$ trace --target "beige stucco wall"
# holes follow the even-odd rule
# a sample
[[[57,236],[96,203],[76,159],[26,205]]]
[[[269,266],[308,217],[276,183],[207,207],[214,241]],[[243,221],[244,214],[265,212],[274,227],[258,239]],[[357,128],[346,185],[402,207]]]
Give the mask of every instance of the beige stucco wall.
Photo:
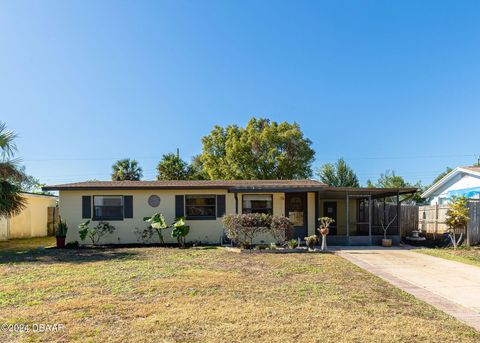
[[[31,195],[22,195],[27,199],[26,208],[21,213],[8,219],[8,238],[11,239],[16,238],[39,237],[46,236],[48,231],[47,221],[48,223],[48,207],[52,207],[56,206],[56,198],[37,195]]]
[[[0,217],[0,241],[3,241],[8,240],[8,219],[4,217]]]
[[[175,219],[175,195],[192,194],[210,194],[214,195],[222,194],[226,194],[226,213],[235,213],[235,209],[234,194],[221,190],[195,190],[191,191],[187,190],[176,191],[156,190],[147,191],[143,190],[122,191],[116,190],[108,190],[103,191],[60,191],[60,213],[63,219],[67,221],[68,229],[66,242],[75,241],[82,243],[79,237],[78,232],[78,225],[87,220],[82,218],[82,196],[107,195],[129,195],[133,196],[133,218],[126,218],[120,221],[108,221],[117,228],[112,235],[103,237],[100,243],[109,244],[139,243],[137,237],[134,233],[135,228],[144,229],[147,225],[142,218],[158,213],[162,213],[165,217],[167,223],[172,223]],[[187,220],[186,224],[190,226],[190,231],[187,237],[187,241],[198,241],[212,243],[220,243],[223,232],[223,226],[220,218],[210,220]],[[151,207],[148,203],[148,198],[152,195],[158,195],[161,199],[159,207]],[[177,240],[171,237],[171,228],[163,231],[164,241],[171,244]],[[158,242],[158,238],[155,235],[150,242]],[[93,221],[94,225],[99,222]],[[85,243],[91,243],[86,240]]]
[[[82,244],[78,234],[78,225],[87,220],[82,218],[82,196],[107,195],[133,195],[133,218],[126,218],[121,221],[109,221],[117,228],[112,235],[104,237],[100,243],[108,244],[139,243],[134,232],[135,228],[143,229],[147,225],[142,218],[158,213],[163,213],[168,223],[172,223],[175,218],[175,195],[194,194],[224,194],[226,198],[226,214],[235,214],[235,195],[224,190],[179,190],[175,191],[159,190],[143,190],[123,191],[119,190],[97,191],[69,191],[60,191],[60,199],[59,203],[61,217],[66,220],[69,228],[66,241],[77,241]],[[220,243],[223,232],[222,218],[218,218],[214,220],[187,220],[186,224],[190,226],[190,231],[186,241],[200,241],[206,243]],[[273,194],[273,215],[285,216],[285,193],[257,193],[261,194]],[[315,199],[314,193],[308,193],[308,218],[309,232],[314,230],[309,227],[314,227],[315,217],[314,203]],[[159,207],[153,208],[148,204],[148,197],[154,194],[158,195],[161,200]],[[274,241],[269,234],[256,238],[255,243],[269,243]],[[164,238],[167,243],[177,242],[171,236],[171,229],[166,229],[164,233]],[[238,213],[242,213],[242,193],[238,193]],[[158,238],[154,236],[150,242],[158,242]]]

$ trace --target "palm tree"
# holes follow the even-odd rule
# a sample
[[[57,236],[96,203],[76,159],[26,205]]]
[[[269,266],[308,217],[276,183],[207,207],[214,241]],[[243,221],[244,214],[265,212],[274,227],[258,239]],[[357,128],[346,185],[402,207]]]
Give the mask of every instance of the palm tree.
[[[21,194],[21,188],[20,183],[25,177],[19,166],[19,159],[12,159],[16,150],[16,146],[14,142],[15,138],[17,137],[15,133],[7,130],[5,123],[0,122],[0,147],[1,151],[0,166],[0,217],[8,217],[20,213],[26,205],[26,199]]]
[[[117,161],[112,167],[113,171],[112,176],[112,181],[124,181],[128,180],[139,181],[142,176],[142,168],[138,164],[137,160],[123,159]]]

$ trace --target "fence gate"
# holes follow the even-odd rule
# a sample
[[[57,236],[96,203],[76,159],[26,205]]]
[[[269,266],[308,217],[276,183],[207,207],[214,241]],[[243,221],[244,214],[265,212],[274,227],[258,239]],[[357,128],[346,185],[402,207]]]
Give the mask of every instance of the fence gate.
[[[474,245],[480,243],[480,201],[470,201],[468,205],[469,209],[469,220],[467,226],[467,245]]]
[[[55,234],[56,227],[60,219],[59,212],[59,208],[57,207],[48,207],[47,211],[47,235],[50,236],[56,235]]]

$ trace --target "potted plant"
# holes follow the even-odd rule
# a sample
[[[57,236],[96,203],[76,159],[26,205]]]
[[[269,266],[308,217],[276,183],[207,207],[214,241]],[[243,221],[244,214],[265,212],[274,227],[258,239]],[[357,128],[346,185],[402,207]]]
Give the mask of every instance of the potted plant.
[[[313,251],[315,250],[315,246],[318,242],[318,237],[316,235],[312,235],[304,238],[306,242],[307,248],[308,246],[309,251]]]
[[[320,233],[322,236],[322,240],[321,251],[327,251],[327,248],[326,237],[329,233],[329,226],[336,221],[332,218],[328,217],[322,217],[320,218],[319,219],[319,229]]]
[[[60,219],[55,232],[56,240],[56,244],[57,248],[64,248],[65,246],[65,241],[68,228],[66,221]]]
[[[384,233],[384,237],[382,240],[382,246],[387,247],[391,247],[392,245],[392,239],[387,239],[387,235],[388,229],[393,222],[394,222],[397,217],[396,215],[385,227],[383,220],[380,221]]]

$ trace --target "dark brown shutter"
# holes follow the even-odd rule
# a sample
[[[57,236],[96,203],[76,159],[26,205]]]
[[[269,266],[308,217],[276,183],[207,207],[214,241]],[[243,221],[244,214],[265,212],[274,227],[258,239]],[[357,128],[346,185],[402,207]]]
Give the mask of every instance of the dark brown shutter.
[[[217,195],[217,217],[222,217],[225,215],[226,209],[226,196],[224,195]]]
[[[124,218],[133,218],[133,196],[124,196]]]
[[[185,217],[184,204],[184,195],[176,195],[175,198],[175,214],[176,218],[181,217]]]
[[[91,219],[91,196],[82,196],[82,219]]]

